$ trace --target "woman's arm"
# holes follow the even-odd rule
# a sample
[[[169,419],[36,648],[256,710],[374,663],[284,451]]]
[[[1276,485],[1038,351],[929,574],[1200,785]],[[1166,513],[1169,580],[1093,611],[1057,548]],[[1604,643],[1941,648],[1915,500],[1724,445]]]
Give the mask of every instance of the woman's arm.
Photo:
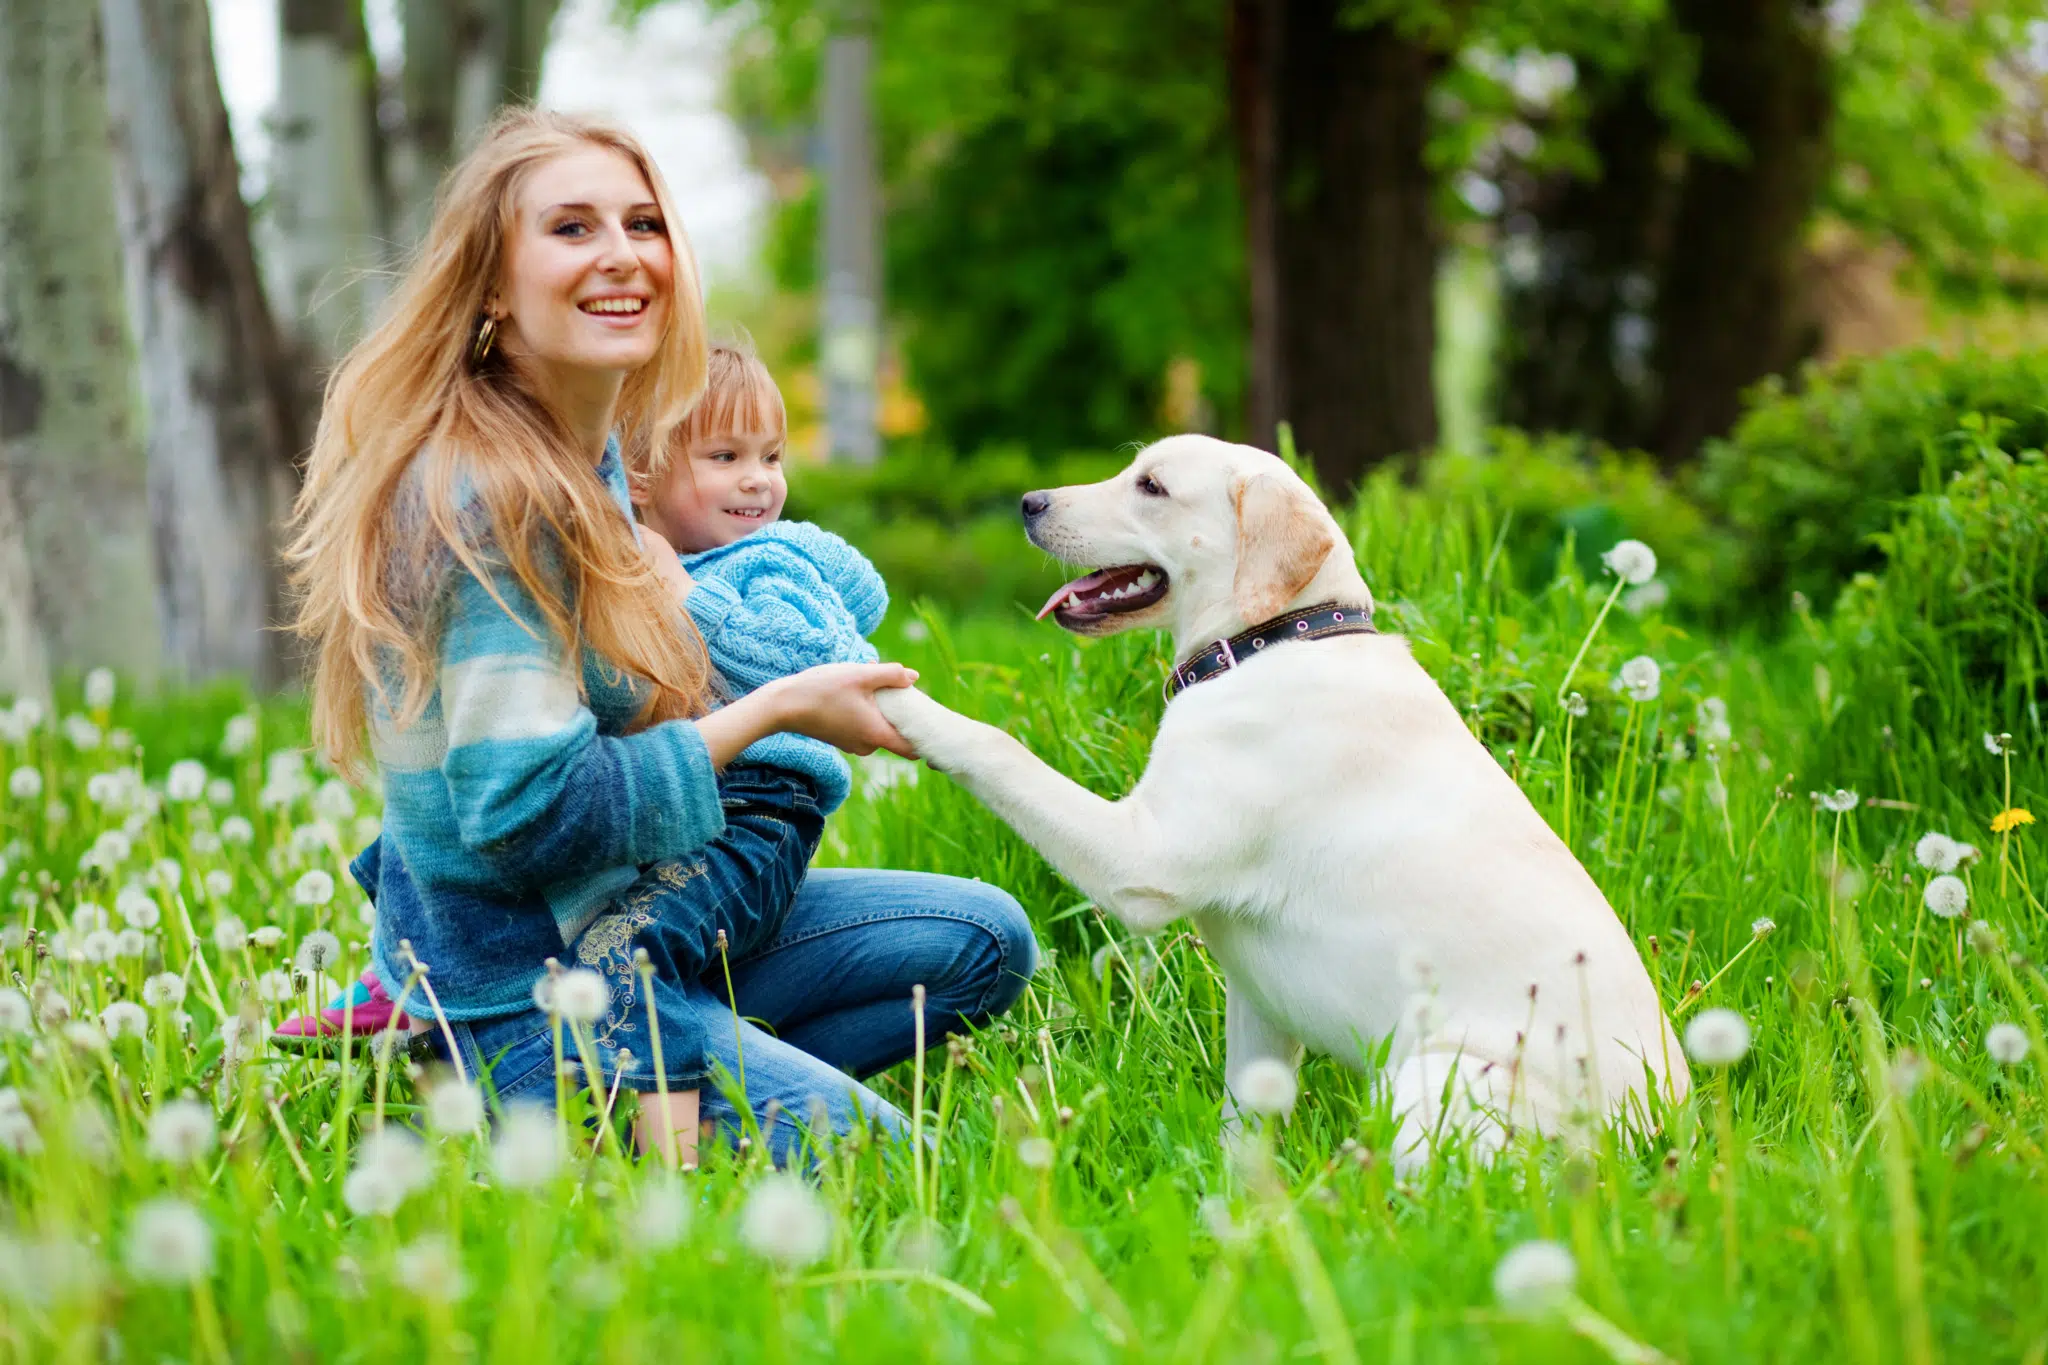
[[[915,671],[894,663],[822,665],[775,680],[696,722],[714,766],[722,769],[751,744],[768,735],[784,731],[810,736],[857,755],[868,755],[880,748],[914,759],[915,751],[883,716],[873,700],[876,690],[912,686],[918,678]]]

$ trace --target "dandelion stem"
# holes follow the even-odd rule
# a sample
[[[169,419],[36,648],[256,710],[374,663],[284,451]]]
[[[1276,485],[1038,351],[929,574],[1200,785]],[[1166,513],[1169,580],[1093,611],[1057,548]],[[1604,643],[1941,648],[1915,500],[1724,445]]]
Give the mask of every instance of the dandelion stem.
[[[1626,579],[1617,578],[1615,585],[1603,603],[1595,619],[1581,643],[1557,689],[1556,698],[1561,705],[1568,689],[1595,636],[1626,585]]]
[[[925,1009],[926,991],[922,984],[914,984],[912,992],[915,1044],[913,1059],[912,1152],[913,1178],[920,1214],[928,1220],[932,1217],[925,1184],[925,1155],[923,1142],[926,1035]]]
[[[728,995],[728,1003],[734,1020],[735,1050],[739,1086],[743,1096],[747,1095],[747,1088],[742,1025],[730,968],[728,941],[725,930],[721,929],[717,932],[716,942]],[[751,1100],[747,1099],[742,1107],[751,1118]]]
[[[642,983],[642,991],[648,1019],[650,1041],[657,1091],[660,1101],[660,1132],[655,1135],[657,1149],[663,1159],[672,1169],[680,1165],[680,1155],[673,1131],[670,1127],[669,1092],[666,1077],[663,1044],[653,993],[654,968],[642,951],[635,966]]]

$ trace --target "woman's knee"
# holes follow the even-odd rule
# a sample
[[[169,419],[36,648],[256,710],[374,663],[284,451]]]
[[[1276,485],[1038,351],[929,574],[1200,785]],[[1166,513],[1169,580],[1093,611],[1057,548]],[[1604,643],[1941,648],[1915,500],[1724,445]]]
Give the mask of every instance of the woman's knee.
[[[1039,951],[1030,918],[1021,905],[1009,892],[983,882],[963,882],[966,911],[971,922],[988,938],[979,974],[980,997],[972,1012],[978,1022],[1006,1012],[1019,998],[1038,965]]]

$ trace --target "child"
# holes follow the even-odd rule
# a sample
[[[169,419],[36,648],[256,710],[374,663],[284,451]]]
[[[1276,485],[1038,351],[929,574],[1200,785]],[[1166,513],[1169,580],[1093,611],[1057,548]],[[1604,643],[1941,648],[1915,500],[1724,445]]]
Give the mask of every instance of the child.
[[[782,459],[787,419],[779,391],[759,358],[740,346],[717,346],[710,352],[707,393],[665,450],[646,452],[630,462],[626,480],[651,553],[680,555],[660,565],[704,639],[728,701],[774,679],[822,663],[875,661],[867,638],[886,612],[887,590],[874,568],[846,541],[810,525],[778,522],[788,492]],[[550,887],[547,897],[565,945],[576,945],[577,964],[601,971],[612,985],[613,1006],[596,1030],[600,1045],[637,1036],[635,950],[646,950],[653,969],[671,981],[695,978],[715,964],[722,935],[726,955],[735,959],[775,937],[803,880],[828,816],[850,793],[850,768],[836,748],[803,736],[779,733],[750,746],[720,777],[727,831],[687,863],[613,869]],[[349,1032],[366,1035],[388,1028],[423,1035],[429,1022],[400,1011],[373,969],[321,1013],[289,1019],[272,1037],[283,1047],[321,1047]],[[367,889],[377,884],[381,840],[361,854],[350,870]]]

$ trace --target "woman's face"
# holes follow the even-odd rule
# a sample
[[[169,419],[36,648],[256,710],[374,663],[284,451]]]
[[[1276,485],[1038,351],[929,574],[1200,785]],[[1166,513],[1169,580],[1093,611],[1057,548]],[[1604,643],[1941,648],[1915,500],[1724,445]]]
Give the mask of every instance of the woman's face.
[[[630,159],[606,147],[584,146],[537,166],[520,189],[499,290],[489,306],[500,325],[498,345],[572,385],[579,375],[601,373],[618,378],[653,359],[672,309],[674,262],[668,227],[645,178]]]

